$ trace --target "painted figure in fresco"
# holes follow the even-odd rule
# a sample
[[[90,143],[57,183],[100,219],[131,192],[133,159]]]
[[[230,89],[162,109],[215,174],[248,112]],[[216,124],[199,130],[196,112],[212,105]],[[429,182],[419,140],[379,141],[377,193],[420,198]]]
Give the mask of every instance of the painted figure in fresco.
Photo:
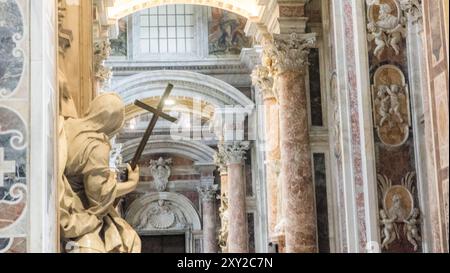
[[[419,221],[418,219],[419,215],[419,211],[416,207],[416,209],[414,209],[413,213],[410,219],[408,220],[404,220],[405,226],[405,231],[407,238],[407,239],[414,247],[414,251],[418,251],[418,243],[422,240],[420,235],[419,234],[418,227]]]
[[[384,210],[380,211],[381,222],[383,226],[383,235],[384,239],[382,243],[382,248],[389,249],[389,245],[396,239],[395,224],[395,218],[389,218]]]
[[[407,214],[404,208],[402,203],[402,199],[400,195],[396,194],[394,194],[392,198],[392,206],[389,210],[389,215],[399,221],[402,221],[407,218]]]
[[[250,47],[250,40],[245,35],[244,30],[247,19],[236,14],[219,9],[213,8],[212,11],[212,17],[210,23],[209,37],[210,51],[211,54],[238,54],[243,47]]]
[[[110,169],[110,139],[122,128],[125,118],[125,106],[118,94],[106,93],[94,99],[85,117],[81,119],[69,119],[65,121],[60,117],[59,138],[60,157],[59,162],[59,191],[61,236],[65,244],[75,247],[68,252],[123,253],[140,252],[141,244],[137,234],[126,221],[121,218],[115,209],[114,204],[117,199],[133,191],[137,186],[139,179],[139,168],[133,170],[128,166],[128,181],[119,184],[116,179],[116,173]]]

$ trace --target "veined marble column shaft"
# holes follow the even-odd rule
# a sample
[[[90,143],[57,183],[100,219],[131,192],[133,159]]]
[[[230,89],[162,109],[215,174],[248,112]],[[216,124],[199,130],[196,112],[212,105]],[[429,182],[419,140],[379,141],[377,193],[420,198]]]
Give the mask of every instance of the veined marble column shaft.
[[[208,186],[203,186],[198,188],[199,193],[202,201],[203,227],[203,253],[217,253],[216,227],[216,212],[215,207],[216,193],[218,189],[218,185],[210,185]]]
[[[228,228],[228,252],[233,253],[248,253],[249,249],[248,244],[248,227],[246,211],[246,193],[245,180],[243,170],[243,165],[246,151],[249,149],[249,142],[234,142],[219,145],[219,152],[223,157],[227,165],[228,175],[228,185],[229,189],[228,194],[228,215],[229,219]]]
[[[221,227],[219,231],[218,238],[218,244],[221,250],[221,253],[228,253],[228,225],[229,221],[228,216],[228,175],[226,163],[224,161],[223,154],[219,152],[215,154],[215,163],[218,167],[220,174],[220,186],[221,192],[220,194],[221,206],[219,210],[219,214],[221,221]]]
[[[272,72],[275,77],[275,87],[278,93],[280,109],[281,177],[281,183],[285,213],[285,241],[287,253],[305,253],[317,252],[317,225],[315,208],[314,187],[312,177],[311,151],[309,137],[308,109],[305,80],[305,72],[310,48],[314,46],[315,40],[315,34],[294,34],[288,35],[277,35],[266,41],[264,56],[271,60],[271,66]]]
[[[253,83],[262,94],[264,103],[265,135],[265,150],[266,158],[265,162],[266,166],[267,195],[268,213],[268,230],[269,240],[275,243],[273,240],[275,233],[275,228],[278,222],[278,214],[282,212],[278,210],[278,176],[276,172],[276,165],[280,158],[279,135],[279,109],[273,88],[273,79],[268,68],[262,65],[255,68],[252,74]]]

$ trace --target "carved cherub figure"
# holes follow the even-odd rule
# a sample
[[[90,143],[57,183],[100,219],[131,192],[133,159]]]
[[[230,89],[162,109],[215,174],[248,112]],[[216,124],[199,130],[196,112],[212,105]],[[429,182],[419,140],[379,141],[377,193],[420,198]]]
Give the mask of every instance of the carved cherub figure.
[[[386,90],[390,89],[385,85],[380,85],[378,88],[377,99],[377,103],[379,106],[378,112],[381,118],[380,119],[379,125],[381,128],[388,119],[390,115],[389,111],[390,109],[390,98],[388,95],[388,91]]]
[[[405,231],[407,238],[407,239],[414,247],[414,251],[418,251],[418,243],[422,240],[418,230],[419,219],[419,215],[420,213],[418,208],[414,209],[413,213],[409,220],[404,220],[405,226]]]
[[[401,93],[400,92],[400,88],[398,85],[392,84],[387,90],[388,93],[390,98],[390,114],[398,118],[399,124],[403,124],[404,122],[400,109],[401,105],[400,100]]]
[[[380,4],[379,1],[371,1],[370,5],[379,5],[379,12],[377,20],[372,20],[368,25],[369,37],[369,41],[375,40],[376,47],[374,51],[374,55],[379,59],[381,59],[381,55],[383,52],[386,46],[390,46],[394,50],[396,55],[400,55],[400,42],[402,41],[402,37],[405,36],[405,29],[398,17],[392,14],[394,11],[392,7],[388,4]]]
[[[380,213],[381,220],[380,220],[383,226],[383,235],[384,239],[382,243],[382,248],[389,249],[389,245],[396,239],[395,224],[396,217],[389,219],[387,213],[383,210],[381,210]]]

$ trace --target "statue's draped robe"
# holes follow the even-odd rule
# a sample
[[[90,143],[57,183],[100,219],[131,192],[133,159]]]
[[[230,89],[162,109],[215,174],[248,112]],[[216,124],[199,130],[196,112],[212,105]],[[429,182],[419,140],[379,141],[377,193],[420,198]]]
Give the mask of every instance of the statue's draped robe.
[[[62,236],[67,241],[73,240],[84,252],[140,252],[141,245],[138,235],[128,223],[120,217],[114,207],[114,202],[117,197],[117,182],[114,174],[109,167],[110,150],[109,137],[114,134],[122,127],[124,120],[124,108],[120,99],[111,94],[104,94],[94,100],[85,118],[81,119],[70,119],[64,122],[64,126],[60,126],[60,142],[68,141],[59,145],[63,147],[60,152],[60,166],[65,166],[65,170],[60,176],[60,219]]]

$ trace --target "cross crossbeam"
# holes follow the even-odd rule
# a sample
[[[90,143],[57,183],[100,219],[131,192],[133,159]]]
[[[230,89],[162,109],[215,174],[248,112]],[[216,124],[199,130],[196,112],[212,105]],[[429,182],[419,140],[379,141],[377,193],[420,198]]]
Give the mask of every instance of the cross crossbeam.
[[[139,107],[154,114],[145,132],[143,137],[133,158],[130,165],[133,170],[136,168],[138,162],[153,131],[160,116],[161,117],[171,122],[175,122],[178,120],[162,112],[165,104],[165,101],[169,96],[174,87],[172,84],[168,84],[168,85],[156,109],[140,101],[136,100],[134,104]]]

